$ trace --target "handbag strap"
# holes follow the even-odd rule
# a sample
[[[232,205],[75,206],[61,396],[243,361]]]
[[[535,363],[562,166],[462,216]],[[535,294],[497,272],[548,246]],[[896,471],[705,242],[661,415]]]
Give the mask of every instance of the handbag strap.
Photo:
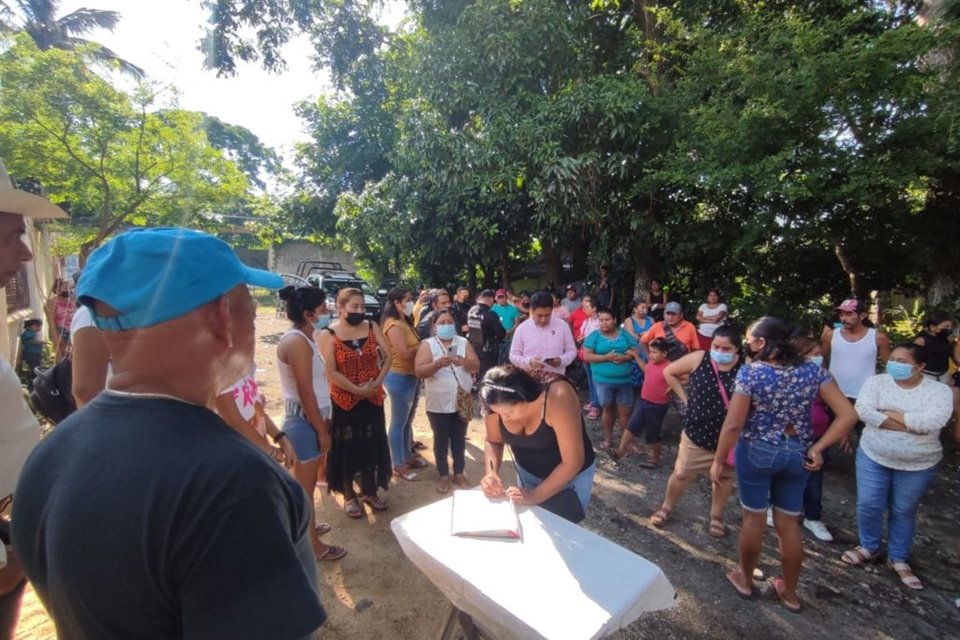
[[[718,366],[707,353],[704,357],[710,358],[711,367],[715,375],[720,392],[725,408],[729,408],[729,398],[725,387],[719,375]]]

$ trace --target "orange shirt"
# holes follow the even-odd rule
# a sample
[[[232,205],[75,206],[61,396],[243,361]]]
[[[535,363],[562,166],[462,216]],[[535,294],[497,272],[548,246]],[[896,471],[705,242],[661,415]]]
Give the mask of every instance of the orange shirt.
[[[689,352],[700,350],[699,341],[697,335],[697,330],[693,324],[685,320],[675,327],[670,327],[679,342],[686,346]],[[664,321],[654,323],[652,328],[645,332],[641,337],[641,341],[646,347],[654,338],[665,338],[664,325]]]

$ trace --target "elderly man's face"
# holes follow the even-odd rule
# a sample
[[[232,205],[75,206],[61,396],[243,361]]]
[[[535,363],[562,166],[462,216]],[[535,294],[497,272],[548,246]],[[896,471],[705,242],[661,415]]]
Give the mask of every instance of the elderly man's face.
[[[9,281],[13,279],[19,271],[23,263],[31,260],[33,256],[25,242],[26,226],[23,216],[15,214],[0,213],[0,288],[5,287]]]

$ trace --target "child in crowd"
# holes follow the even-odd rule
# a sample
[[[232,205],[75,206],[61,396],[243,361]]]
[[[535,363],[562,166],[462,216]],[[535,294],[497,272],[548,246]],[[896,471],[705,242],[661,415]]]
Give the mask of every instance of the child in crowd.
[[[660,466],[662,446],[662,425],[669,406],[671,392],[663,374],[664,369],[671,363],[667,357],[669,345],[664,338],[655,338],[647,346],[649,360],[643,366],[644,377],[639,400],[635,405],[626,430],[624,432],[618,450],[609,452],[616,462],[625,455],[634,438],[644,435],[646,441],[650,446],[649,458],[639,463],[644,468],[656,468]]]
[[[32,382],[36,374],[34,370],[42,365],[42,361],[44,346],[47,343],[41,338],[42,320],[38,318],[32,318],[25,321],[23,326],[23,330],[20,336],[22,359],[27,366],[27,379]]]

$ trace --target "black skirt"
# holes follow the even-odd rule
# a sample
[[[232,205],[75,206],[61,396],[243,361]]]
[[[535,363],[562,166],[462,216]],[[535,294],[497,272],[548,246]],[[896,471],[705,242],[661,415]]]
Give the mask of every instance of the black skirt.
[[[361,473],[364,493],[373,490],[369,483],[387,490],[392,474],[392,468],[386,432],[384,408],[373,404],[367,400],[361,400],[354,408],[348,411],[333,403],[332,410],[331,436],[332,444],[327,459],[326,477],[330,491],[341,493],[353,483],[356,474]]]

